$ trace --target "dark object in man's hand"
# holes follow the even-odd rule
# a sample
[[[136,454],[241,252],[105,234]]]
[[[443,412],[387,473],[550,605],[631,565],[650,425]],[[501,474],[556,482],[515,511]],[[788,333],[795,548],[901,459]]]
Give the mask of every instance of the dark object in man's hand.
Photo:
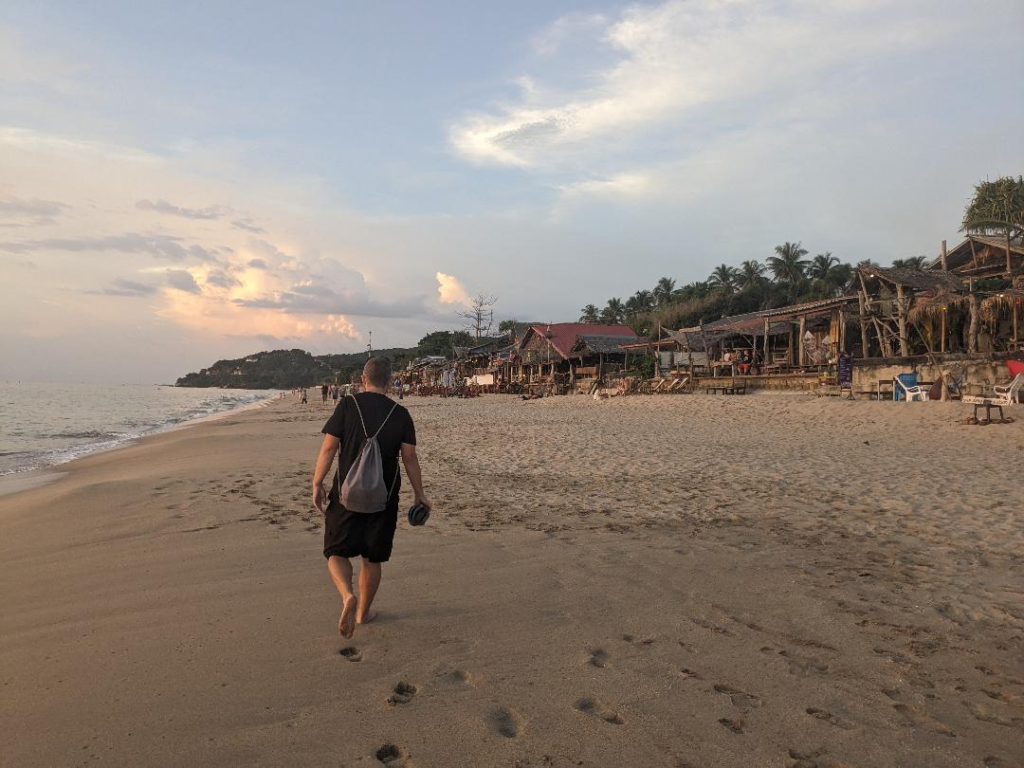
[[[422,504],[416,503],[408,510],[408,520],[410,525],[415,526],[421,526],[425,524],[430,515],[430,508]]]

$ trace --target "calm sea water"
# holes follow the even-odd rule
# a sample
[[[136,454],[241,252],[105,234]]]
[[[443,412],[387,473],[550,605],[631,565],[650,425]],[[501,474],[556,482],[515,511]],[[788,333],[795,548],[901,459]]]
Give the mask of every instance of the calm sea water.
[[[63,463],[84,454],[112,448],[136,438],[217,413],[252,405],[276,396],[277,392],[243,390],[193,389],[146,385],[72,385],[41,383],[0,382],[0,475]]]

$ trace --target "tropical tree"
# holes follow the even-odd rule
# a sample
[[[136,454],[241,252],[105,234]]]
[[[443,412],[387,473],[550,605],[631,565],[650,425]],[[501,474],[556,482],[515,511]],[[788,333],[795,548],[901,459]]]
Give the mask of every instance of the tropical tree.
[[[722,264],[714,269],[707,282],[711,286],[726,293],[733,293],[738,281],[738,269],[724,264]]]
[[[910,257],[903,259],[894,259],[892,263],[892,267],[919,271],[924,269],[928,260],[926,255],[918,255],[920,256]]]
[[[832,268],[839,263],[839,259],[835,257],[828,250],[825,253],[819,254],[809,264],[806,272],[807,276],[813,280],[826,280]]]
[[[800,242],[792,243],[788,241],[782,245],[774,247],[776,255],[768,258],[768,266],[777,281],[792,285],[799,284],[805,277],[805,270],[809,263],[802,259],[809,253]]]
[[[625,317],[625,308],[621,300],[617,298],[612,298],[608,300],[607,304],[600,312],[600,322],[608,324],[621,324]]]
[[[1009,246],[1011,240],[1024,237],[1024,177],[999,177],[994,181],[985,181],[975,185],[975,194],[965,211],[961,229],[967,233],[1000,234],[1007,242],[1006,265],[1007,272],[1011,272],[1012,264]]]
[[[768,258],[767,263],[777,282],[785,287],[786,300],[792,302],[799,292],[806,278],[806,269],[809,263],[802,258],[808,254],[800,242],[787,242],[782,245],[774,247],[776,255]]]
[[[738,279],[740,288],[744,289],[761,283],[766,272],[766,267],[756,260],[747,260],[742,263],[739,269],[739,275]]]
[[[675,280],[667,277],[661,277],[658,281],[652,292],[656,306],[662,307],[672,303],[675,286]]]
[[[654,301],[652,292],[647,290],[639,290],[626,301],[624,306],[627,315],[634,316],[648,312],[654,309]]]
[[[600,322],[599,310],[594,304],[588,304],[580,310],[581,314],[579,322],[583,323],[594,324]]]
[[[708,282],[697,281],[686,285],[681,288],[673,291],[673,301],[685,301],[703,298],[707,296],[711,293],[712,289]]]

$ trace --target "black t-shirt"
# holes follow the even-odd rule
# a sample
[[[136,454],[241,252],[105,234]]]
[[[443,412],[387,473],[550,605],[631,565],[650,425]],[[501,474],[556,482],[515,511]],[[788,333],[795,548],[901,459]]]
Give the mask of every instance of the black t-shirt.
[[[332,505],[337,503],[339,486],[358,457],[367,433],[371,436],[380,429],[377,438],[381,453],[385,485],[391,490],[392,482],[396,484],[389,498],[388,509],[397,509],[399,491],[401,483],[400,472],[396,481],[401,443],[416,445],[415,429],[412,418],[406,409],[386,396],[371,391],[342,398],[332,415],[323,427],[322,432],[340,438],[338,473],[332,483],[329,498]],[[358,399],[358,406],[365,424],[365,434],[353,396]]]

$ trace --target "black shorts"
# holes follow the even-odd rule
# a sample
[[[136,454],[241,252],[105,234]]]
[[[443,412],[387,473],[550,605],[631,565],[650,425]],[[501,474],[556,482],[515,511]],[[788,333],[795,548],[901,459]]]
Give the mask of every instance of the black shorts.
[[[350,512],[335,502],[328,506],[325,514],[324,555],[327,559],[332,556],[347,557],[363,557],[375,564],[389,561],[397,525],[398,505],[380,512],[367,514]]]

